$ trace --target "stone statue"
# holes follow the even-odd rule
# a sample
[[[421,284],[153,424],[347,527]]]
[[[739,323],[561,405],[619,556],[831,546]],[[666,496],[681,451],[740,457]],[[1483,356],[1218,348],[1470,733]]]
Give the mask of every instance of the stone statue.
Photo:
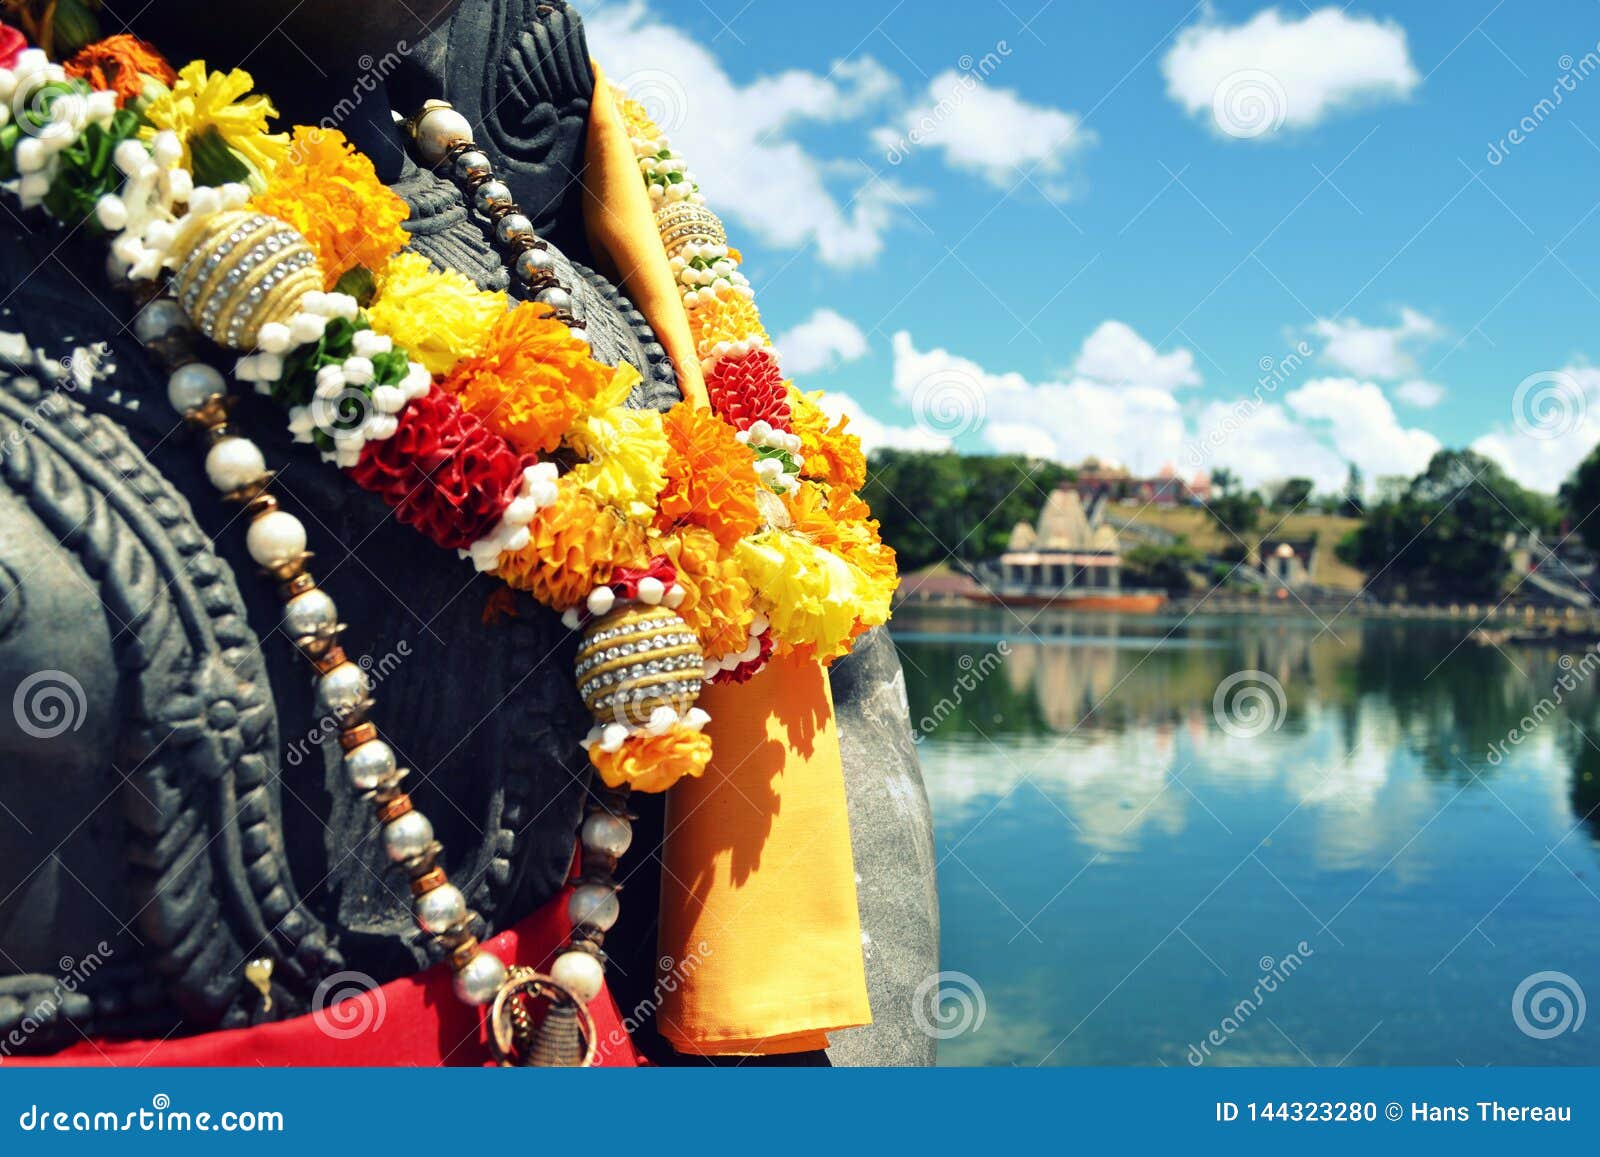
[[[309,669],[277,631],[280,613],[269,584],[255,581],[232,508],[214,499],[125,300],[110,293],[93,243],[8,212],[0,219],[0,696],[0,864],[0,1043],[26,1024],[19,1052],[49,1052],[84,1036],[154,1037],[240,1026],[308,1012],[325,980],[350,970],[382,982],[431,964],[402,881],[376,846],[369,812],[347,792],[331,730],[317,725]],[[246,399],[237,416],[281,471],[276,492],[311,529],[320,582],[336,600],[374,683],[384,735],[413,770],[410,791],[438,828],[449,870],[491,934],[543,904],[564,882],[584,795],[586,714],[571,685],[572,638],[554,615],[519,593],[514,614],[485,625],[489,595],[502,587],[393,521],[381,501],[290,444],[281,416],[263,400]],[[480,138],[541,233],[562,255],[597,357],[642,369],[633,405],[667,407],[679,398],[673,367],[644,319],[603,275],[590,269],[576,192],[593,74],[579,18],[565,3],[475,0],[411,26],[408,6],[311,0],[282,31],[312,48],[321,77],[310,79],[306,57],[269,37],[278,5],[237,3],[219,30],[190,3],[164,4],[132,28],[177,59],[204,55],[214,67],[244,62],[290,122],[334,124],[368,154],[411,209],[412,248],[490,288],[517,290],[456,187],[416,167],[390,114],[442,95],[487,129]],[[912,1026],[911,991],[938,968],[930,828],[893,645],[878,631],[832,672],[847,773],[876,1025],[839,1036],[840,1063],[930,1063],[933,1043]],[[608,945],[622,961],[612,985],[626,1014],[630,997],[617,975],[650,976],[655,861],[642,837],[622,865],[630,902]],[[245,976],[256,958],[271,958],[270,1003]]]

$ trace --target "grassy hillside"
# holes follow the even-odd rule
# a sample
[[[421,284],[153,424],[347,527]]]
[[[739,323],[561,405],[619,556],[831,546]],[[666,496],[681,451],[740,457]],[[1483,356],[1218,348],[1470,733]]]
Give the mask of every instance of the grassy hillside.
[[[1313,582],[1355,592],[1364,582],[1363,574],[1341,562],[1334,553],[1335,546],[1346,533],[1360,525],[1360,520],[1314,512],[1298,513],[1286,516],[1265,511],[1258,530],[1251,538],[1253,547],[1262,535],[1295,538],[1316,537],[1318,547],[1313,573]],[[1114,504],[1109,511],[1112,518],[1183,536],[1195,547],[1209,554],[1222,554],[1233,542],[1232,537],[1219,528],[1203,508],[1191,507],[1158,507],[1129,502]]]

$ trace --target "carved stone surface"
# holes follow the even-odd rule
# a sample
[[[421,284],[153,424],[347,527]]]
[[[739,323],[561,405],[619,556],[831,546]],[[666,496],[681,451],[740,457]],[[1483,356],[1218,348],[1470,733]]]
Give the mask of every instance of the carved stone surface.
[[[200,451],[165,403],[165,384],[128,329],[129,305],[101,292],[102,252],[94,241],[0,213],[0,352],[30,363],[0,374],[0,705],[0,820],[0,1035],[26,1028],[22,1052],[52,1051],[87,1034],[158,1037],[250,1023],[267,1016],[243,969],[254,956],[274,960],[272,1018],[306,1012],[322,978],[348,968],[383,982],[429,963],[404,884],[377,847],[370,813],[346,787],[335,742],[313,712],[310,670],[277,629],[280,605],[245,554],[237,509],[220,501],[204,479]],[[491,933],[536,909],[566,878],[588,765],[577,743],[588,722],[570,681],[573,640],[554,615],[519,594],[514,616],[485,621],[489,596],[502,588],[396,523],[382,502],[290,443],[281,412],[251,396],[235,414],[280,473],[276,492],[309,528],[314,571],[349,625],[348,646],[377,683],[375,719],[413,774],[407,785],[446,846],[446,865]],[[565,5],[483,0],[471,3],[390,82],[460,102],[476,91],[498,164],[508,164],[520,202],[564,253],[597,354],[637,365],[645,376],[633,403],[663,407],[678,398],[671,366],[643,319],[610,283],[590,271],[573,185],[592,80],[580,25]],[[916,776],[914,753],[891,738],[893,655],[885,640],[834,675],[849,777]],[[506,271],[454,186],[405,163],[394,187],[412,205],[414,248],[488,287],[506,288]],[[852,786],[853,816],[910,826],[906,839],[926,853],[927,826],[914,815],[859,810]],[[652,922],[648,904],[626,904],[619,931],[644,946]],[[933,971],[921,933],[890,985]],[[69,723],[17,707],[60,686]],[[73,351],[86,351],[94,373],[62,377]],[[868,883],[881,864],[858,843],[858,863]],[[893,1006],[902,996],[874,981],[874,1007]],[[868,927],[877,926],[875,887],[862,887]]]
[[[937,1041],[928,1031],[930,1007],[916,1008],[918,989],[939,971],[939,915],[931,816],[908,720],[905,678],[888,631],[879,628],[860,638],[851,654],[836,662],[830,673],[844,765],[873,1025],[833,1035],[827,1055],[835,1065],[932,1065]]]

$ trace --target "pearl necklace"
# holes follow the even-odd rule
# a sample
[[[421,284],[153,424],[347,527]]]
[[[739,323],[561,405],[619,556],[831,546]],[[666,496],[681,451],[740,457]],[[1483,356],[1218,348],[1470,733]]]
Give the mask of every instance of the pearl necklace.
[[[407,773],[368,717],[373,704],[368,674],[342,649],[337,607],[308,570],[307,528],[268,491],[273,478],[260,447],[229,422],[234,401],[222,374],[194,354],[195,331],[187,313],[169,293],[147,291],[133,325],[136,336],[168,369],[168,401],[204,437],[206,475],[226,500],[244,504],[249,521],[245,543],[250,556],[277,585],[284,602],[284,631],[317,671],[316,698],[319,710],[337,723],[346,779],[375,809],[385,853],[408,875],[416,920],[451,964],[455,994],[467,1004],[487,1006],[490,1045],[502,1064],[590,1065],[596,1057],[596,1031],[586,1005],[604,989],[604,937],[619,916],[615,867],[633,839],[626,791],[593,783],[581,829],[582,875],[567,904],[573,928],[567,948],[556,957],[547,976],[528,969],[511,969],[483,948],[471,929],[478,918],[438,861],[443,849],[430,822],[401,787]],[[469,122],[443,101],[430,101],[406,124],[424,161],[435,168],[446,164],[479,212],[491,220],[495,239],[510,255],[514,272],[581,340],[587,335],[572,313],[573,297],[555,276],[553,257],[472,140]],[[527,1007],[532,999],[544,999],[549,1009],[536,1028]],[[271,969],[251,962],[252,982]],[[140,287],[121,279],[119,286],[140,295]]]

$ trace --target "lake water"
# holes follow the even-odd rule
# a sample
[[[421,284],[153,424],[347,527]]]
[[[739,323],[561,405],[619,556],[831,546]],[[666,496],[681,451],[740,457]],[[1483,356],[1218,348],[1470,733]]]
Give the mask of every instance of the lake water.
[[[1587,994],[1600,996],[1600,658],[1580,647],[1492,647],[1465,640],[1469,623],[1261,617],[1152,617],[908,608],[894,622],[937,831],[945,971],[941,1062],[962,1065],[1539,1065],[1600,1063],[1600,1022],[1582,1023]]]

